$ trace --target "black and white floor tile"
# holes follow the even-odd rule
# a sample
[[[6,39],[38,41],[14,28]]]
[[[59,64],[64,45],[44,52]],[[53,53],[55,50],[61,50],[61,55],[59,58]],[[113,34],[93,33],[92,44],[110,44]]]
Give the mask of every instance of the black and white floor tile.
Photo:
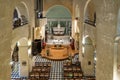
[[[34,62],[51,62],[51,67],[50,76],[49,80],[63,80],[63,63],[67,61],[66,60],[58,61],[53,60],[49,60],[45,58],[40,57],[42,56],[36,55],[38,56],[35,56]],[[19,63],[15,63],[15,67],[12,72],[11,75],[11,80],[15,80],[15,78],[20,78],[19,73]],[[75,59],[78,58],[78,55],[74,55],[76,56],[72,59],[73,62],[77,60]]]
[[[12,72],[11,73],[11,80],[15,80],[15,78],[20,78],[19,73],[19,62],[15,62],[13,68]]]
[[[62,71],[63,67],[62,69],[63,65],[63,62],[66,60],[60,61],[55,61],[46,59],[39,56],[36,56],[35,62],[51,62],[52,68],[51,66],[50,79],[48,80],[62,80],[63,76],[62,78],[63,74],[63,69]]]

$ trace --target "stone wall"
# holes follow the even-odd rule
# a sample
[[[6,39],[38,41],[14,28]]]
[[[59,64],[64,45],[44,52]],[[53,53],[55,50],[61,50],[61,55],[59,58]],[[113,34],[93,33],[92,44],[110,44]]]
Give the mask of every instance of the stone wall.
[[[85,23],[84,26],[84,34],[83,32],[84,36],[88,35],[91,39],[93,44],[91,45],[96,45],[96,34],[97,36],[96,31],[96,27]]]
[[[0,41],[1,39],[0,43],[1,47],[0,45],[0,80],[10,80],[11,74],[10,57],[11,59],[11,45],[14,45],[11,43],[16,43],[14,42],[23,37],[27,37],[28,39],[28,32],[29,32],[27,27],[24,26],[21,27],[17,29],[16,29],[13,30],[13,14],[15,7],[19,6],[19,4],[25,3],[25,5],[27,9],[26,9],[29,14],[28,13],[29,22],[28,25],[25,25],[28,26],[29,24],[30,28],[31,26],[34,27],[33,19],[34,17],[34,13],[33,15],[34,11],[34,3],[32,0],[16,0],[8,1],[10,0],[3,1],[5,0],[0,0]],[[18,32],[16,31],[17,30],[19,31]],[[31,5],[32,5],[33,5],[32,7]],[[21,30],[20,32],[19,30]],[[13,39],[15,40],[12,40]]]
[[[93,38],[93,42],[95,40],[95,43],[94,44],[96,45],[97,51],[96,49],[97,54],[97,58],[96,75],[96,79],[99,80],[113,80],[113,68],[114,64],[113,66],[114,46],[113,47],[114,43],[114,39],[117,34],[116,35],[117,31],[117,21],[118,17],[117,19],[118,12],[120,5],[119,6],[120,1],[118,0],[115,1],[111,0],[83,0],[85,1],[74,0],[75,4],[73,5],[78,5],[79,3],[80,15],[81,17],[79,22],[80,28],[80,49],[82,46],[82,35],[85,33],[88,35],[89,35]],[[83,24],[85,17],[84,18],[85,13],[83,12],[85,12],[85,8],[87,1],[92,1],[92,4],[93,2],[95,8],[94,8],[96,12],[96,37],[94,38],[92,35],[94,32],[91,33],[91,29],[87,29],[86,32],[84,32],[84,24]],[[80,54],[81,62],[83,59],[81,58],[83,58],[81,54]],[[90,7],[89,9],[91,9]],[[81,53],[81,51],[79,52]]]

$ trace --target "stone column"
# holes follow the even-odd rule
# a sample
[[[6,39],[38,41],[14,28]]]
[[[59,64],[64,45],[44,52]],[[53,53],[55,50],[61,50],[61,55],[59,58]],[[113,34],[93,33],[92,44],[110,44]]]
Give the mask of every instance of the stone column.
[[[113,80],[118,80],[117,77],[117,57],[118,49],[117,51],[118,47],[118,43],[116,41],[114,44],[114,62],[113,66],[114,64],[113,69]]]
[[[96,30],[97,34],[96,32],[97,35],[96,36],[97,40],[96,45],[97,43],[96,48],[96,55],[97,59],[96,66],[96,79],[99,80],[113,80],[113,70],[114,54],[114,39],[116,35],[117,17],[117,13],[118,15],[117,9],[117,5],[116,7],[115,1],[111,0],[101,0],[99,1],[95,1],[97,5],[96,8],[96,24],[97,32]],[[111,4],[112,3],[114,4]]]
[[[120,48],[119,50],[120,46],[120,41],[119,41],[117,49],[118,49],[117,58],[117,74],[118,80],[120,80],[120,57],[119,59],[120,55]]]
[[[28,57],[28,46],[19,46],[19,57],[20,67],[19,65],[20,69],[19,67],[20,74],[20,77],[28,77],[29,70]]]
[[[10,59],[10,49],[9,51],[8,46],[2,46],[7,48],[0,49],[0,80],[11,80],[11,72]],[[7,44],[7,43],[6,42],[6,44]]]
[[[120,46],[120,42],[119,41],[115,41],[114,46],[114,62],[113,66],[114,64],[113,69],[113,80],[120,80],[120,58],[119,60],[120,52],[119,48]],[[117,36],[117,38],[118,38],[118,37]]]
[[[34,63],[34,61],[32,61],[32,55],[30,55],[28,59],[28,71],[31,72],[32,71],[32,67]]]

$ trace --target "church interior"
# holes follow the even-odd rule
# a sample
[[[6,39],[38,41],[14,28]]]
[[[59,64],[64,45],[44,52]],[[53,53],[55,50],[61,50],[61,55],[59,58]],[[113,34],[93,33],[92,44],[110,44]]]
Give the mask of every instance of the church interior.
[[[0,0],[0,46],[0,80],[120,80],[120,22],[120,0]]]

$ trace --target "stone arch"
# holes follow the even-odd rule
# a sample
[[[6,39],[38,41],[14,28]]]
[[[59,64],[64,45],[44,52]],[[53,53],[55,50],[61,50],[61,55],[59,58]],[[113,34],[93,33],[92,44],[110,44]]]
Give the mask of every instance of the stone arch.
[[[84,10],[84,20],[88,17],[85,15],[88,15],[87,12],[88,14],[87,10],[88,4],[89,4],[91,0],[88,0],[85,5]]]
[[[12,42],[11,47],[11,49],[15,49],[14,48],[16,44],[17,42],[19,46],[19,42],[21,45],[27,45],[27,43],[28,39],[25,37],[23,37],[16,40],[17,41]],[[25,41],[23,44],[22,41]]]
[[[88,0],[85,5],[84,10],[84,22],[86,18],[87,19],[91,19],[89,20],[94,21],[95,17],[96,19],[96,14],[95,5],[93,1],[92,0]]]
[[[71,13],[70,10],[67,7],[65,7],[63,5],[55,5],[51,7],[48,9],[45,15],[47,16],[48,14],[53,14],[51,13],[52,12],[52,10],[55,10],[54,12],[56,12],[57,11],[57,13],[56,14],[54,13],[54,16],[57,15],[59,11],[60,11],[61,14],[63,14],[61,15],[62,18],[62,15],[67,17],[66,17],[71,18]],[[58,8],[61,9],[62,11],[59,10],[59,11],[58,10],[56,10]],[[62,13],[61,12],[62,12]]]
[[[14,10],[14,16],[13,14],[14,17],[12,18],[18,17],[16,18],[20,17],[21,14],[20,13],[19,9],[16,7]],[[17,16],[16,17],[16,15],[17,15]]]
[[[87,44],[92,45],[92,40],[89,35],[85,35],[83,42],[83,44]]]
[[[21,1],[23,2],[21,2],[15,6],[15,8],[13,12],[13,25],[14,27],[13,28],[19,27],[19,26],[27,24],[29,19],[29,15],[28,8],[25,2]],[[15,13],[19,15],[16,17],[15,18]]]
[[[22,2],[15,6],[19,9],[19,10],[22,16],[23,14],[29,21],[29,13],[28,8],[25,2],[22,1]]]
[[[12,57],[13,50],[16,45],[17,42],[18,47],[19,51],[18,49],[18,54],[19,64],[20,62],[19,67],[19,74],[21,77],[25,77],[26,76],[27,78],[28,75],[29,69],[29,65],[28,61],[29,63],[28,59],[29,55],[28,54],[28,39],[25,37],[23,37],[13,43],[11,46],[12,49],[11,56]]]
[[[21,46],[27,46],[28,45],[28,41],[27,38],[24,37],[18,40],[13,43],[12,42],[11,49],[11,57],[12,59],[13,52],[16,45],[16,43],[18,47]],[[19,53],[18,54],[19,56]]]
[[[25,2],[22,1],[21,4],[23,4],[26,12],[26,16],[29,22],[29,11],[27,6]]]
[[[95,6],[96,3],[92,0],[87,0],[87,1],[84,7],[83,20],[84,21],[83,26],[83,36],[82,34],[83,38],[85,35],[89,35],[91,38],[93,42],[94,47],[96,47],[96,34],[95,36],[96,32],[96,26],[95,28],[96,24],[96,4]],[[93,26],[94,26],[94,27],[93,28]],[[91,31],[88,31],[89,30]]]
[[[69,30],[68,30],[71,26],[72,21],[71,23],[72,17],[70,10],[66,7],[62,5],[55,5],[51,7],[48,8],[50,9],[47,9],[46,16],[48,19],[47,25],[45,26],[49,26],[50,33],[52,30],[52,26],[58,26],[59,23],[60,25],[60,26],[64,27],[65,31],[65,33],[63,34],[71,35],[71,31]]]
[[[117,35],[114,40],[114,58],[113,62],[114,60],[113,65],[113,80],[119,80],[120,79],[119,75],[120,77],[120,59],[117,57],[120,56],[120,48],[119,50],[120,46],[120,10],[119,8],[118,15],[117,28]]]
[[[19,41],[19,47],[18,45],[19,49],[19,53],[18,51],[19,56],[19,60],[20,66],[18,67],[20,67],[19,71],[20,69],[20,76],[23,77],[28,76],[29,69],[28,56],[28,39],[26,38],[21,38]]]
[[[83,50],[85,50],[84,46],[87,45],[92,45],[93,47],[93,42],[89,35],[85,35],[82,40],[82,53],[83,55],[85,51]]]
[[[66,7],[72,14],[73,10],[71,5],[73,4],[72,0],[68,1],[67,0],[67,4],[66,1],[62,0],[57,1],[59,0],[55,1],[57,0],[50,0],[52,1],[46,0],[44,2],[44,6],[43,4],[44,8],[43,6],[44,10],[44,14],[46,14],[46,10],[47,12],[49,8],[56,5],[60,5]]]
[[[83,43],[82,47],[83,51],[82,56],[83,54],[83,56],[82,60],[81,65],[83,72],[84,76],[95,76],[94,71],[95,71],[94,58],[94,49],[92,39],[87,35],[86,35],[83,40],[84,40]]]
[[[118,36],[116,36],[114,42],[114,53],[113,66],[113,80],[119,80],[120,76],[119,78],[120,74],[120,73],[118,73],[119,70],[118,69],[120,64],[120,60],[119,60],[118,56],[120,56],[120,49],[119,51],[120,43],[120,35]]]
[[[25,38],[21,38],[19,41],[19,46],[27,46],[28,44],[28,39],[24,37]]]

